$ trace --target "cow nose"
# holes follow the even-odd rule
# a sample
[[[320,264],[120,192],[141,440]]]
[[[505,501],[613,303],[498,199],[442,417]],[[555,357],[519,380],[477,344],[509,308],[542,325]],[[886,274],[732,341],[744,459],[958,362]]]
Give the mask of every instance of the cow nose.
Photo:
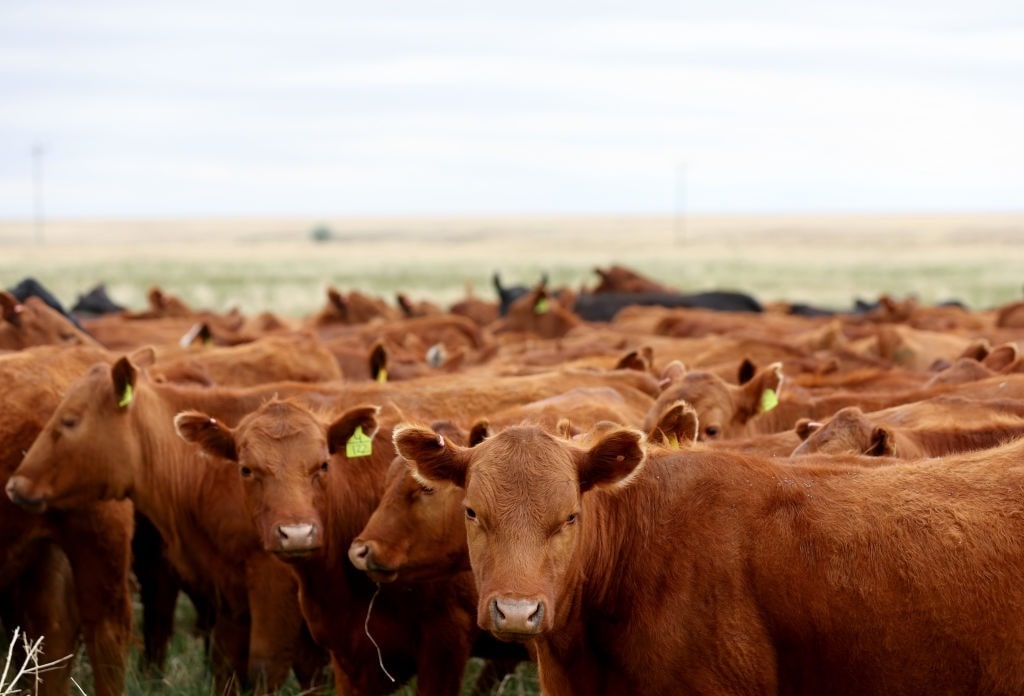
[[[277,526],[278,544],[281,551],[288,552],[307,551],[319,547],[319,542],[316,524],[282,524]]]
[[[366,571],[368,567],[367,563],[370,553],[369,545],[365,542],[360,540],[355,540],[351,545],[348,554],[351,562],[358,570]]]
[[[9,499],[17,505],[31,512],[43,512],[46,508],[46,500],[42,497],[32,497],[25,492],[31,488],[29,481],[25,476],[11,476],[5,487],[5,491]]]
[[[530,635],[540,633],[545,610],[543,602],[539,600],[512,598],[493,598],[490,605],[490,612],[493,625],[492,631],[499,633]]]

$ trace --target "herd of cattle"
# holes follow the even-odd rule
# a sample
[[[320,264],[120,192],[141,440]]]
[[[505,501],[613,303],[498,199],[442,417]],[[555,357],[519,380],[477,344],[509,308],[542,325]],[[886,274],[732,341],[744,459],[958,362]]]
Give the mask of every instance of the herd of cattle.
[[[478,688],[487,690],[523,660],[534,660],[545,694],[923,694],[1024,694],[1024,432],[1024,302],[985,310],[887,298],[843,312],[761,303],[739,292],[681,295],[627,268],[612,266],[589,291],[498,287],[496,302],[470,296],[450,307],[329,289],[323,310],[303,318],[199,311],[155,288],[143,312],[116,307],[99,289],[70,311],[31,280],[0,294],[0,430],[6,494],[0,502],[0,621],[45,639],[50,657],[74,653],[83,640],[99,696],[124,693],[134,592],[141,598],[144,658],[157,671],[165,658],[178,592],[188,593],[208,631],[215,690],[275,690],[293,673],[304,689],[332,684],[338,694],[386,694],[414,676],[420,694],[458,694],[469,657],[484,657]],[[67,694],[70,666],[44,674],[39,693]]]

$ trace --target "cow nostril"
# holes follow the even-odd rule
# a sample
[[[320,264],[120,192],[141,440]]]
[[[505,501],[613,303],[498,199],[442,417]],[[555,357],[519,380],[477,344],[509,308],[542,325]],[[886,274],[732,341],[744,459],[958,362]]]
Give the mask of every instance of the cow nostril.
[[[538,602],[536,611],[527,617],[527,624],[536,629],[541,625],[544,614],[544,606],[543,602]]]

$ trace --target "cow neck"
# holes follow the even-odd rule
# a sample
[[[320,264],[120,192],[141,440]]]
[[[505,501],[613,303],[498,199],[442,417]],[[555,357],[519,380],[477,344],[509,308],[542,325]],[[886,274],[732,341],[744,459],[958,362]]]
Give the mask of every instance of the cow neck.
[[[205,401],[193,394],[185,401],[175,397],[181,395],[173,388],[140,380],[136,386],[133,408],[133,429],[141,445],[132,498],[141,512],[151,519],[180,561],[192,567],[195,558],[200,565],[236,562],[243,551],[257,543],[255,535],[232,538],[230,545],[223,538],[212,539],[203,515],[243,514],[241,508],[235,511],[230,502],[236,502],[224,488],[237,474],[232,470],[225,481],[217,479],[216,463],[177,435],[173,423],[175,415],[186,408],[209,409],[215,413],[218,397],[212,390]],[[218,494],[229,498],[218,506],[208,505],[204,498],[211,488],[220,489]],[[249,530],[248,525],[240,524],[240,529]],[[209,569],[199,567],[198,572],[205,572]],[[182,542],[188,538],[187,548]]]
[[[664,533],[657,525],[673,515],[666,509],[678,503],[680,489],[685,486],[682,473],[685,468],[677,463],[673,466],[668,465],[670,457],[663,453],[649,455],[642,471],[633,482],[620,491],[608,492],[599,490],[584,494],[583,527],[578,552],[581,562],[573,565],[583,569],[579,579],[584,603],[595,610],[617,611],[614,605],[623,592],[629,595],[631,587],[639,587],[650,581],[651,569],[643,565],[644,550]]]
[[[350,544],[364,527],[383,496],[387,471],[390,464],[390,454],[386,457],[379,452],[367,457],[347,458],[344,451],[334,454],[334,468],[328,480],[327,494],[324,498],[324,508],[321,512],[324,520],[328,555],[337,555],[347,563],[347,555]]]

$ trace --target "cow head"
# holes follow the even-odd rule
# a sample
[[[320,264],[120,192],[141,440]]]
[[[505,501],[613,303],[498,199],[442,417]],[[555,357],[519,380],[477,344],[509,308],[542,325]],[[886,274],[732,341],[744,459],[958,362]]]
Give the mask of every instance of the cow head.
[[[397,579],[422,581],[433,580],[470,569],[464,528],[463,490],[448,482],[426,482],[414,476],[405,459],[396,456],[387,471],[385,491],[375,511],[350,546],[349,557],[355,567],[365,572],[377,582],[389,582]],[[436,423],[431,427],[448,439],[474,446],[490,435],[487,421],[478,421],[467,434],[449,422]]]
[[[802,421],[797,424],[797,431],[803,440],[791,453],[795,456],[814,453],[839,454],[847,453],[874,456],[896,456],[896,439],[892,431],[885,426],[872,424],[860,408],[853,406],[841,409],[823,423],[806,423]]]
[[[70,319],[48,305],[40,297],[30,296],[21,302],[9,292],[0,290],[0,349],[11,350],[20,350],[27,347],[41,345],[99,345],[94,339],[74,324]]]
[[[364,407],[351,410],[327,426],[305,407],[291,401],[271,400],[241,420],[234,429],[200,412],[186,411],[175,416],[175,429],[184,440],[196,443],[208,453],[237,463],[247,507],[266,550],[284,556],[301,556],[319,551],[323,547],[324,524],[321,512],[324,508],[323,497],[334,454],[344,451],[356,427],[360,427],[366,437],[372,438],[376,431],[376,407]]]
[[[118,359],[112,366],[105,363],[93,365],[86,375],[70,385],[62,400],[7,483],[6,492],[12,501],[30,510],[41,511],[48,507],[71,508],[102,499],[123,499],[131,493],[145,444],[135,433],[134,418],[143,397],[138,388],[141,367],[151,364],[154,358],[152,349],[142,349],[131,356]]]
[[[551,630],[563,621],[570,609],[566,594],[583,571],[577,552],[583,539],[598,521],[588,517],[585,500],[596,489],[614,490],[627,484],[638,472],[645,458],[641,432],[621,428],[605,434],[585,449],[531,426],[521,426],[502,431],[473,448],[457,446],[428,428],[407,426],[396,429],[394,440],[398,453],[409,462],[415,476],[430,486],[442,481],[465,488],[463,504],[469,556],[479,593],[478,624],[504,640],[525,640]]]
[[[692,406],[700,423],[699,440],[706,441],[733,438],[741,434],[746,423],[759,414],[777,407],[783,381],[782,366],[777,362],[759,370],[746,360],[740,365],[737,384],[730,384],[715,373],[699,370],[688,370],[676,360],[664,367],[661,383],[664,389],[647,415],[649,427],[673,402],[683,400]]]

